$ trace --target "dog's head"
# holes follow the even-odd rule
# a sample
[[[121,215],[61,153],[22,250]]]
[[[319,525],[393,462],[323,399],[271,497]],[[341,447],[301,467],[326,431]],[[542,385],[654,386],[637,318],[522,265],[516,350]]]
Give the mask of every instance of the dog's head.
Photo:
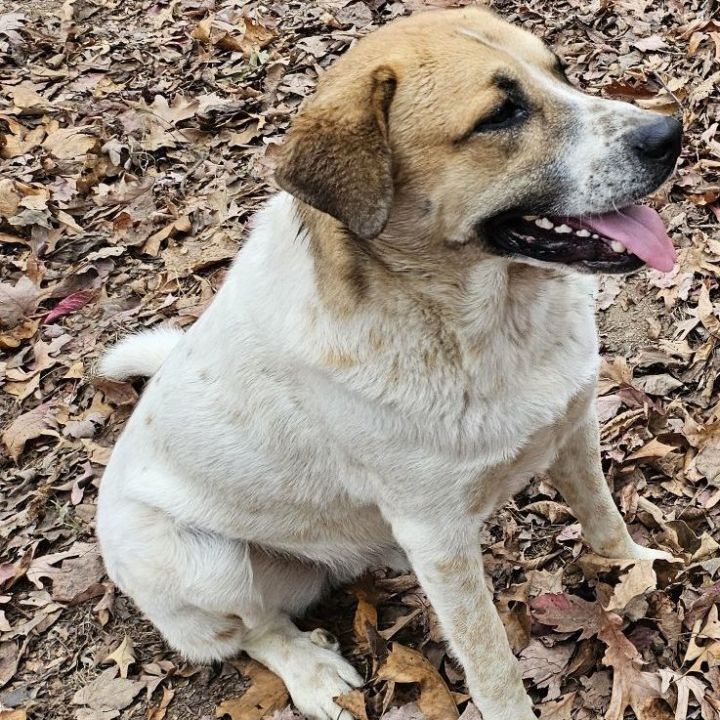
[[[420,240],[457,248],[472,245],[486,253],[511,256],[529,262],[545,261],[592,271],[625,272],[646,263],[665,271],[674,265],[675,253],[658,214],[649,209],[631,204],[656,189],[672,173],[680,150],[681,126],[677,120],[621,103],[586,95],[569,85],[557,56],[540,39],[480,8],[425,13],[394,22],[361,40],[322,77],[317,92],[297,116],[275,175],[280,186],[306,203],[340,220],[353,234],[366,241],[399,227]]]

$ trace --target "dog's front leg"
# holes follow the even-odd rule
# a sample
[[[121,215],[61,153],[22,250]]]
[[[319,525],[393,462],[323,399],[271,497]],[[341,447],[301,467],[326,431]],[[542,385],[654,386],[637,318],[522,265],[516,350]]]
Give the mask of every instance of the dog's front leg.
[[[582,422],[561,449],[549,473],[551,482],[562,494],[582,526],[584,537],[594,552],[605,557],[621,559],[673,559],[668,553],[641,546],[632,539],[623,518],[614,502],[602,470],[600,452],[599,429],[595,411],[591,408]]]
[[[408,555],[409,560],[437,614],[452,650],[464,667],[469,691],[484,720],[535,720],[531,702],[524,688],[519,666],[511,651],[505,630],[493,604],[492,597],[485,581],[477,520],[450,517],[449,524],[441,524],[424,520],[404,519],[393,523],[393,531],[398,542]]]

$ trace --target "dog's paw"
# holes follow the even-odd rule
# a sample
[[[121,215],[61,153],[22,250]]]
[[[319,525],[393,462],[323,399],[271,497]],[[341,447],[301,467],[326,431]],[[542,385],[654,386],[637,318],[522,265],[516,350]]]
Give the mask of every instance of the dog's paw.
[[[673,563],[683,562],[666,551],[646,547],[634,542],[627,551],[623,552],[622,557],[614,558],[615,559],[642,560],[662,560]]]
[[[342,709],[334,702],[334,698],[349,692],[363,684],[363,679],[352,666],[333,649],[319,645],[317,632],[313,637],[308,637],[308,646],[302,664],[292,668],[283,677],[292,701],[299,711],[311,720],[354,720],[353,715]]]

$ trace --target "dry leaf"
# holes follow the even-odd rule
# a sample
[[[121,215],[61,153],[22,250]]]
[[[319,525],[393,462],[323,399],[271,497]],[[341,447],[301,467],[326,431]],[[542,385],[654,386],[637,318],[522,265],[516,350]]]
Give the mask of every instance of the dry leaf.
[[[44,403],[29,411],[17,417],[3,433],[2,440],[7,449],[10,456],[14,461],[18,460],[24,449],[27,442],[45,435],[57,437],[56,426],[53,415],[54,405],[49,403]]]
[[[134,653],[134,644],[131,638],[126,635],[120,645],[102,661],[103,664],[114,663],[118,666],[121,678],[127,678],[129,666],[137,662]]]
[[[375,604],[378,598],[368,584],[356,583],[352,589],[358,601],[358,604],[354,615],[353,626],[355,637],[360,647],[369,649],[371,643],[368,633],[373,630],[377,631],[377,624],[378,620],[377,611]]]
[[[175,691],[170,688],[163,688],[163,695],[159,705],[149,710],[147,716],[146,720],[164,720],[166,716],[168,707],[174,697]]]
[[[281,679],[265,667],[254,661],[250,661],[243,669],[243,674],[248,676],[252,684],[241,697],[225,700],[216,707],[215,716],[219,718],[228,714],[232,720],[259,720],[274,711],[284,708],[289,701],[288,693]]]
[[[662,374],[650,375],[639,378],[635,380],[634,384],[648,394],[664,396],[683,386],[683,383],[666,373]]]
[[[675,447],[665,444],[654,438],[638,450],[629,455],[625,460],[629,461],[654,458],[662,458],[670,453],[676,451]]]
[[[720,620],[718,614],[718,605],[712,605],[704,624],[700,619],[695,623],[683,663],[694,662],[689,672],[701,672],[704,664],[710,667],[720,664]],[[701,638],[702,642],[698,642]]]
[[[175,220],[159,231],[153,234],[145,243],[143,247],[143,252],[153,256],[157,256],[161,242],[168,238],[174,237],[178,234],[188,233],[192,228],[192,222],[189,216],[185,215]]]
[[[44,319],[44,324],[50,324],[65,316],[73,313],[82,308],[96,296],[97,292],[86,290],[82,290],[73,293],[58,303],[48,314]]]
[[[636,562],[621,579],[620,583],[615,586],[612,597],[606,606],[606,610],[613,611],[622,611],[630,601],[636,597],[656,588],[657,584],[657,579],[652,560],[642,560]]]
[[[530,605],[533,615],[538,622],[553,626],[560,632],[570,632],[581,631],[579,639],[589,638],[598,633],[603,624],[603,610],[597,602],[590,602],[576,596],[562,593],[551,593],[538,596],[531,601]]]
[[[548,648],[536,639],[532,638],[530,644],[522,652],[520,656],[520,663],[524,678],[531,679],[538,688],[548,688],[546,699],[551,700],[560,697],[560,685],[566,674],[566,669],[575,649],[573,643],[561,643]]]
[[[28,276],[22,276],[14,286],[8,284],[0,283],[0,327],[11,328],[27,318],[35,312],[44,293]]]
[[[170,243],[167,248],[161,254],[168,271],[172,277],[182,278],[190,274],[219,263],[228,261],[237,254],[238,243],[227,234],[221,231],[216,233],[209,239],[202,240],[194,237],[188,237],[180,244]]]
[[[48,101],[38,93],[31,83],[23,83],[14,87],[4,87],[7,94],[12,98],[15,111],[22,115],[31,115],[40,114],[48,108]]]
[[[420,697],[418,701],[418,705],[423,714],[434,720],[455,720],[460,716],[451,693],[437,671],[421,653],[394,642],[386,661],[381,667],[377,674],[378,678],[400,683],[418,683],[420,687]]]
[[[537,708],[540,712],[540,720],[573,720],[572,711],[577,693],[570,693],[557,700],[541,703]]]
[[[106,670],[87,685],[76,692],[71,700],[74,705],[86,705],[96,711],[108,711],[121,710],[131,704],[135,698],[144,687],[144,683],[140,681],[133,681],[117,677],[118,667],[113,667]]]
[[[673,715],[666,703],[662,699],[661,682],[659,676],[639,670],[643,663],[639,652],[622,632],[622,619],[614,613],[606,613],[604,617],[605,621],[598,636],[608,645],[602,662],[613,669],[613,684],[610,705],[607,711],[606,720],[623,720],[627,708],[631,708],[636,714],[638,720],[672,720]]]
[[[27,714],[25,710],[21,709],[15,710],[0,710],[0,720],[27,720]]]
[[[368,720],[363,693],[359,690],[355,690],[335,698],[335,702],[339,707],[349,711],[353,716],[359,720]]]
[[[428,720],[427,716],[421,711],[416,703],[411,703],[402,706],[393,708],[389,710],[381,716],[381,720]]]
[[[52,595],[54,599],[64,603],[75,604],[104,594],[104,589],[100,582],[105,573],[104,565],[98,552],[90,552],[78,558],[65,560],[62,564],[60,570],[52,574]]]
[[[13,677],[16,671],[20,652],[20,650],[15,643],[11,641],[0,642],[0,688],[4,687]]]
[[[87,133],[79,128],[63,128],[50,133],[43,142],[42,144],[54,157],[64,160],[68,160],[81,158],[93,149],[97,147],[99,143],[96,137]]]

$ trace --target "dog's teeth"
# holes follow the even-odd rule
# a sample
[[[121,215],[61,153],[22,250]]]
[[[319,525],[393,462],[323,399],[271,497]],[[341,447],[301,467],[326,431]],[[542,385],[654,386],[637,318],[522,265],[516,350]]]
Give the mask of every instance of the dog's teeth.
[[[590,237],[590,232],[584,229],[579,229],[581,230],[577,230],[575,234],[579,237],[584,237],[582,238]]]
[[[535,224],[542,229],[549,230],[553,229],[554,227],[553,223],[546,218],[540,218],[535,220]]]
[[[591,239],[599,239],[599,235],[593,233],[591,237],[593,238]]]
[[[621,242],[613,240],[611,243],[611,247],[614,252],[619,253],[624,253],[626,252],[626,248]]]
[[[537,218],[537,216],[531,215],[526,215],[528,216],[523,216],[523,220],[527,221],[528,222],[534,222]]]
[[[572,228],[565,224],[561,224],[561,225],[555,227],[555,232],[558,233],[563,234],[572,233]]]

